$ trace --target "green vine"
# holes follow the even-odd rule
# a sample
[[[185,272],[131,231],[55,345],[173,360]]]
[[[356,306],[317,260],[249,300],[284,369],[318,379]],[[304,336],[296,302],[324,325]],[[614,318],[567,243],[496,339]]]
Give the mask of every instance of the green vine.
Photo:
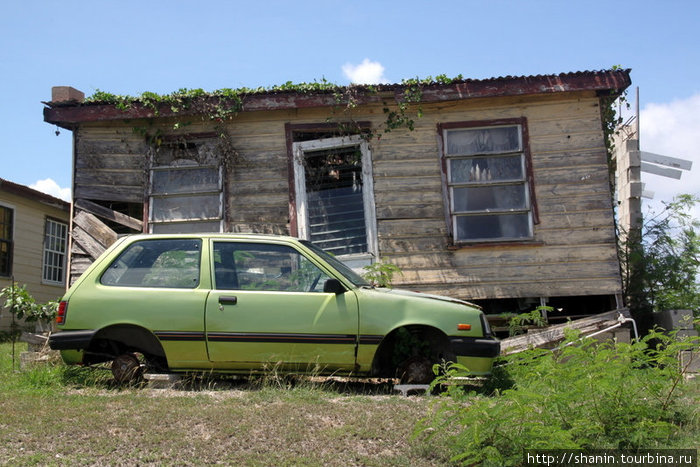
[[[398,85],[355,85],[343,86],[332,83],[323,78],[319,81],[296,83],[290,81],[283,84],[266,87],[250,88],[244,87],[236,89],[224,88],[209,93],[201,89],[180,89],[172,93],[163,95],[152,92],[143,92],[140,96],[117,95],[98,90],[86,99],[85,103],[92,104],[114,105],[118,110],[127,111],[135,107],[144,107],[152,110],[154,116],[158,116],[163,107],[168,107],[174,113],[183,113],[201,115],[203,119],[220,123],[230,120],[242,111],[245,97],[258,94],[268,94],[294,92],[301,94],[331,93],[334,97],[337,107],[341,107],[343,116],[348,117],[357,106],[361,95],[374,95],[395,90]],[[445,74],[423,79],[415,78],[402,81],[399,86],[403,91],[394,104],[383,101],[383,111],[386,117],[382,128],[371,134],[361,132],[369,138],[403,128],[412,131],[415,127],[415,118],[421,118],[423,114],[421,105],[424,86],[452,84],[463,80],[462,74],[450,79]],[[338,123],[346,129],[357,131],[351,117],[349,126],[347,122]],[[174,124],[174,129],[178,129],[192,122],[179,122]],[[144,135],[148,132],[141,128],[134,130]],[[153,142],[157,142],[158,135],[153,135]]]

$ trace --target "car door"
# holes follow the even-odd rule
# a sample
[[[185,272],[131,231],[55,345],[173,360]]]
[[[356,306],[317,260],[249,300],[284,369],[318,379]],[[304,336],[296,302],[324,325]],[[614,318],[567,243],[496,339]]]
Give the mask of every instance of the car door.
[[[318,366],[321,371],[353,368],[355,361],[355,351],[358,326],[358,307],[355,295],[351,290],[341,294],[323,292],[324,282],[332,276],[315,262],[288,244],[219,240],[213,240],[211,260],[214,286],[207,300],[205,314],[207,340],[209,357],[212,362],[229,362],[232,368],[271,364],[311,371]]]

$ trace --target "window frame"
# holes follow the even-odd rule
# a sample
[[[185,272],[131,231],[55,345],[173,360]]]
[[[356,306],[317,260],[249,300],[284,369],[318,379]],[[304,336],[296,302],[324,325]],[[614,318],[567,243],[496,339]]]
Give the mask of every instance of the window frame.
[[[42,283],[50,285],[57,285],[61,286],[65,285],[66,277],[68,235],[69,227],[67,223],[57,219],[46,217],[45,222],[42,255]],[[49,242],[49,236],[56,238],[62,243],[63,251],[54,250],[47,247],[53,242]],[[61,265],[48,264],[47,259],[47,255],[57,255],[61,257],[60,261]],[[49,228],[50,224],[55,224],[59,228],[63,228],[63,235],[51,235]],[[61,279],[55,280],[47,276],[47,269],[51,268],[59,272]]]
[[[13,271],[13,256],[15,232],[16,220],[16,209],[12,206],[5,204],[0,204],[0,209],[4,209],[8,211],[11,216],[9,224],[9,232],[10,236],[8,239],[0,237],[0,243],[6,243],[8,246],[7,272],[0,269],[0,277],[5,277],[9,278],[12,277]]]
[[[208,159],[199,155],[199,159],[187,159],[178,163],[172,163],[168,165],[157,164],[157,154],[152,152],[148,174],[148,206],[147,210],[148,228],[148,233],[191,233],[210,232],[217,233],[224,232],[226,220],[226,210],[225,205],[226,197],[224,181],[224,168],[222,162],[209,157],[207,162],[201,162]],[[198,197],[218,196],[217,215],[213,216],[167,220],[155,220],[155,208],[156,200],[165,200],[175,198],[186,198],[190,199]],[[200,190],[183,192],[179,190],[158,192],[154,191],[154,178],[157,173],[194,171],[203,169],[217,170],[218,174],[217,190],[204,188]],[[209,133],[193,133],[182,137],[168,136],[164,137],[163,147],[180,145],[201,144],[213,139],[213,135]],[[177,226],[192,226],[210,224],[218,221],[218,230],[180,230]],[[159,230],[157,226],[173,226],[176,230]]]
[[[211,249],[211,268],[214,282],[212,286],[213,290],[226,291],[264,292],[297,294],[304,293],[327,293],[323,291],[325,281],[334,277],[330,273],[301,251],[288,244],[261,242],[256,242],[240,240],[213,239]],[[246,269],[242,267],[246,259],[235,259],[238,252],[244,253],[248,252],[255,267]],[[290,259],[288,271],[284,265],[269,278],[270,271],[275,269],[274,262],[267,262],[268,259],[274,259],[284,263]],[[220,258],[222,263],[217,263],[217,253],[228,247],[232,248],[233,258]],[[235,275],[235,280],[231,282],[232,286],[224,286],[226,280],[221,280],[226,273]],[[302,280],[314,277],[313,284],[307,284]],[[261,278],[247,277],[252,274],[261,274]],[[284,280],[290,281],[286,287],[282,285]],[[275,288],[274,283],[278,279],[282,279]]]
[[[532,243],[535,238],[535,225],[539,224],[539,218],[534,186],[534,181],[529,143],[529,137],[527,119],[523,117],[506,119],[450,122],[437,124],[442,179],[445,220],[448,232],[454,246],[490,245],[523,243]],[[448,154],[448,135],[450,131],[484,129],[500,127],[519,127],[520,148],[516,151],[492,152],[468,154]],[[523,178],[518,180],[487,181],[477,182],[452,182],[450,178],[450,160],[484,158],[511,157],[520,155],[523,166]],[[526,198],[526,206],[522,209],[506,209],[495,211],[491,209],[454,212],[454,188],[474,187],[519,186],[524,186],[524,194]],[[529,232],[528,237],[507,237],[464,239],[457,238],[457,218],[484,215],[514,214],[523,213],[528,214]]]
[[[297,142],[292,143],[292,163],[294,186],[294,204],[296,224],[296,235],[302,240],[310,240],[310,232],[308,210],[308,199],[306,191],[306,180],[303,162],[305,152],[336,148],[359,147],[362,155],[362,188],[365,226],[367,241],[367,252],[336,256],[337,258],[353,267],[360,267],[371,264],[378,255],[378,247],[376,209],[374,194],[371,151],[365,138],[359,135],[354,135]]]
[[[158,238],[137,240],[126,246],[110,263],[108,267],[104,269],[100,275],[99,282],[101,286],[110,287],[149,289],[170,289],[193,290],[199,288],[202,281],[203,255],[204,242],[201,238],[193,237],[175,237],[171,238]],[[153,284],[144,283],[144,279],[152,272],[162,272],[165,268],[159,270],[153,267],[163,255],[176,251],[183,251],[187,252],[191,250],[173,248],[167,249],[162,248],[157,256],[150,258],[148,254],[152,255],[154,250],[147,250],[153,245],[160,246],[169,242],[174,244],[188,242],[197,247],[193,251],[198,251],[196,267],[197,269],[196,282],[187,285]],[[139,282],[129,282],[122,278],[128,273],[133,276],[140,276]],[[143,262],[144,258],[148,258],[150,262],[143,268],[133,267],[132,262]],[[123,271],[116,277],[112,278],[115,274],[110,271],[123,265]],[[183,271],[182,266],[173,269]],[[135,249],[141,247],[140,251]]]

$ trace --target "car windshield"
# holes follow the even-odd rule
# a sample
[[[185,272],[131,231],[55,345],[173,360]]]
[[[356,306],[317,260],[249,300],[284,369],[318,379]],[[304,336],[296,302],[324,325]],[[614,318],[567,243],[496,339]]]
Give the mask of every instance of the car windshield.
[[[302,240],[301,243],[326,261],[347,279],[353,283],[354,285],[359,287],[364,286],[371,286],[367,281],[345,264],[335,257],[308,241]]]

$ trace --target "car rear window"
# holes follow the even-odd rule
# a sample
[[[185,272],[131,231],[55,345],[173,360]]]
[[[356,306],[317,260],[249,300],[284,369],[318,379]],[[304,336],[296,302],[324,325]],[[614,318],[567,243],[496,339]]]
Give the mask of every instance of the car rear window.
[[[199,284],[201,257],[201,239],[159,239],[138,241],[128,246],[110,265],[101,278],[101,284],[111,286],[147,287],[166,288],[196,288]]]

